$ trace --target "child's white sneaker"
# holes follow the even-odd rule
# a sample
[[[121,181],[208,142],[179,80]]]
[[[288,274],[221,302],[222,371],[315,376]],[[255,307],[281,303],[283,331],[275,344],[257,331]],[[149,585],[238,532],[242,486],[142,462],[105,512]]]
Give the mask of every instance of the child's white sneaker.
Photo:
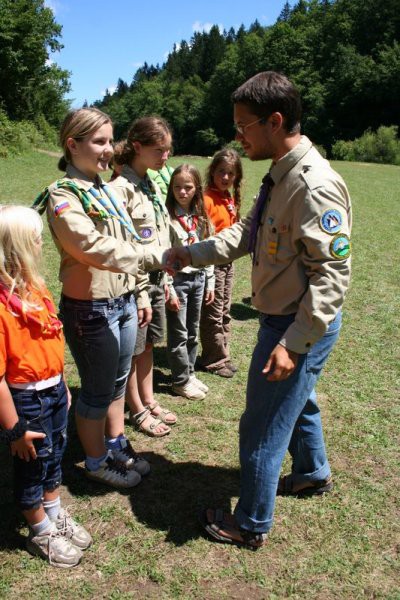
[[[58,531],[62,535],[75,546],[83,550],[87,549],[92,542],[92,538],[85,528],[74,520],[69,514],[67,509],[61,508],[59,514],[55,523]]]
[[[205,393],[199,389],[192,379],[189,379],[185,384],[181,385],[172,385],[173,392],[180,396],[188,398],[188,399],[201,400],[205,398]]]
[[[86,475],[89,479],[106,484],[116,488],[130,488],[136,486],[141,480],[141,475],[135,470],[131,469],[127,469],[125,465],[114,458],[112,451],[109,450],[106,458],[100,465],[98,469],[92,471],[85,468]]]
[[[68,540],[64,536],[57,528],[55,523],[52,521],[50,530],[36,535],[31,529],[29,535],[26,545],[27,549],[31,554],[40,556],[48,561],[50,565],[62,568],[70,568],[78,565],[83,555],[82,551]]]
[[[206,394],[209,392],[209,388],[207,385],[197,378],[195,374],[192,374],[189,379],[189,381],[191,381],[202,391]]]

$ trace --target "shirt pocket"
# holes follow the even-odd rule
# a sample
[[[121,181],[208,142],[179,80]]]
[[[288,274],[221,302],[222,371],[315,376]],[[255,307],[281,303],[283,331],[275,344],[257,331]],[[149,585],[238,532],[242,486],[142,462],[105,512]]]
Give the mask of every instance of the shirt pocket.
[[[139,209],[131,216],[134,227],[137,233],[142,239],[142,243],[149,243],[153,242],[156,236],[156,224],[150,210],[146,209]]]
[[[275,225],[272,221],[272,217],[268,217],[266,221],[262,227],[262,230],[259,234],[261,239],[260,240],[261,247],[260,248],[260,253],[265,254],[267,259],[267,262],[271,264],[275,264],[277,260],[278,244],[279,239],[277,227]]]

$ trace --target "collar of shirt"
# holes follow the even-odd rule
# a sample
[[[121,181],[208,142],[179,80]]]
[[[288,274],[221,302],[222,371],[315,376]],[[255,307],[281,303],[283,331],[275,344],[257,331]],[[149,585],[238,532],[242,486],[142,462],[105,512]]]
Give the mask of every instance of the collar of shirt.
[[[271,166],[270,173],[275,184],[278,184],[283,178],[305,155],[312,147],[312,143],[306,136],[302,135],[298,144],[277,162]]]
[[[100,176],[96,175],[95,179],[93,180],[71,164],[67,164],[66,173],[69,178],[76,180],[80,187],[86,191],[93,187],[98,187],[104,183]]]
[[[133,184],[134,186],[139,187],[140,183],[142,180],[133,168],[126,164],[125,164],[122,169],[121,176],[126,178],[129,182]]]

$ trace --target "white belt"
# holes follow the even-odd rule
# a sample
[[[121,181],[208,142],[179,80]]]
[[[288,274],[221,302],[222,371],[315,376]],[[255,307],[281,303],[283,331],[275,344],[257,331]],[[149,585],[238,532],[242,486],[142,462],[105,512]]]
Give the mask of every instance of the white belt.
[[[48,379],[34,382],[21,383],[17,383],[11,382],[8,383],[9,387],[26,390],[34,390],[39,391],[57,385],[61,380],[61,373]]]

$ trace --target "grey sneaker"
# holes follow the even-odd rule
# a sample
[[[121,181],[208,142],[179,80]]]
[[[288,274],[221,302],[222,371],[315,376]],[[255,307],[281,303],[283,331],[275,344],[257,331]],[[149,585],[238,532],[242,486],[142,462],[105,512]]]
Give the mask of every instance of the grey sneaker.
[[[123,463],[119,462],[113,455],[113,453],[109,449],[106,459],[102,462],[97,470],[91,471],[85,468],[86,476],[90,479],[99,482],[104,483],[116,488],[130,488],[135,486],[141,482],[141,476],[137,471],[132,469],[128,470]]]
[[[50,565],[62,568],[70,568],[78,565],[83,555],[82,551],[74,545],[58,531],[55,523],[52,523],[50,531],[35,535],[31,529],[26,544],[27,549],[31,554],[40,556],[48,561]]]
[[[190,378],[186,383],[180,386],[178,385],[172,385],[173,392],[180,396],[188,398],[188,399],[201,400],[205,398],[205,393],[197,387],[197,385]]]
[[[57,529],[61,535],[68,540],[75,546],[83,550],[87,549],[92,544],[92,538],[85,528],[70,517],[68,510],[61,508],[56,521],[55,521]]]
[[[125,465],[128,470],[132,469],[138,472],[141,476],[146,475],[150,472],[150,464],[144,459],[137,454],[134,450],[129,440],[125,438],[121,440],[121,449],[117,450],[113,449],[112,451],[114,458]]]
[[[189,381],[193,382],[199,390],[200,390],[206,394],[209,392],[209,387],[200,380],[197,378],[195,374],[193,374],[189,377]]]

